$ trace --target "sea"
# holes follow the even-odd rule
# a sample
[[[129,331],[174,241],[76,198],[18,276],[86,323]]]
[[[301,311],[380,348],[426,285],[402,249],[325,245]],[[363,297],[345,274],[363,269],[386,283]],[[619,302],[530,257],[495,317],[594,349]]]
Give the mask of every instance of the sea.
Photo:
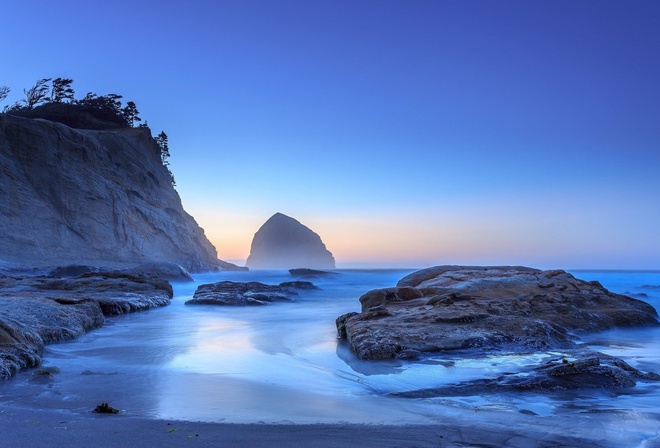
[[[107,318],[105,325],[76,340],[47,346],[43,354],[43,366],[55,375],[35,375],[34,370],[22,372],[14,378],[0,383],[0,401],[3,405],[86,413],[104,401],[126,414],[145,418],[234,423],[347,423],[408,425],[452,422],[524,427],[608,440],[619,446],[646,446],[646,442],[660,443],[660,382],[639,383],[636,387],[613,393],[586,391],[549,394],[530,393],[501,393],[478,396],[414,399],[394,397],[393,393],[495,377],[539,363],[562,352],[521,355],[507,353],[469,358],[440,353],[420,361],[360,361],[337,335],[335,319],[344,313],[360,310],[359,296],[372,289],[392,286],[415,269],[339,269],[332,275],[310,279],[320,289],[312,291],[302,290],[296,301],[257,307],[185,306],[199,284],[228,280],[255,281],[271,284],[294,280],[287,270],[254,270],[247,272],[219,272],[194,275],[194,283],[173,283],[175,295],[169,306],[133,314]],[[638,370],[660,372],[660,327],[611,331],[585,336],[578,342],[602,352],[622,358]],[[583,280],[597,280],[609,290],[643,300],[660,310],[660,272],[604,271],[575,271],[569,271]]]

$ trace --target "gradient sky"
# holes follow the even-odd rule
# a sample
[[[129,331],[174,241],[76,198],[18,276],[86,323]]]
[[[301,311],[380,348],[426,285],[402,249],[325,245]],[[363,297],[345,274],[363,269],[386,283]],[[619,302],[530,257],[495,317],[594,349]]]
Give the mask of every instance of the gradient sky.
[[[23,90],[42,77],[73,77],[77,98],[88,92],[121,94],[134,102],[155,133],[165,129],[170,138],[171,165],[184,206],[205,230],[223,260],[245,260],[253,234],[276,211],[292,216],[319,233],[341,267],[374,265],[416,267],[438,264],[520,264],[544,268],[601,268],[660,269],[660,1],[489,0],[335,1],[282,0],[200,1],[62,1],[5,0],[0,9],[0,83],[14,90],[2,105],[21,99]]]

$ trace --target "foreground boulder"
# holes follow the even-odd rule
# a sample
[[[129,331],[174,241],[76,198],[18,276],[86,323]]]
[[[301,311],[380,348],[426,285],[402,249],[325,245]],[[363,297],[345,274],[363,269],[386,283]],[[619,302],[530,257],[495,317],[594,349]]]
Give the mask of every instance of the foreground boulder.
[[[186,305],[219,305],[242,306],[265,305],[275,302],[291,301],[298,297],[298,293],[295,289],[317,289],[312,283],[300,281],[294,282],[285,282],[278,285],[268,285],[258,282],[240,282],[224,281],[211,284],[204,284],[199,286],[195,292],[192,299],[185,302]]]
[[[326,248],[319,235],[296,220],[281,213],[276,213],[264,223],[254,236],[251,246],[250,254],[245,265],[250,268],[281,269],[298,268],[331,269],[335,268],[335,261],[333,256]]]
[[[597,282],[584,282],[561,270],[545,271],[523,267],[494,267],[438,266],[413,273],[399,281],[396,287],[370,291],[361,297],[362,312],[342,315],[336,321],[339,336],[346,339],[355,353],[362,359],[412,358],[425,353],[466,350],[507,350],[523,352],[573,348],[575,335],[623,327],[658,326],[657,313],[652,306],[642,301],[608,291]]]
[[[168,282],[143,276],[134,276],[117,272],[109,273],[88,273],[76,278],[28,277],[0,276],[0,379],[9,378],[22,369],[36,366],[41,363],[40,355],[45,344],[76,338],[88,331],[103,325],[105,316],[122,314],[167,305],[172,297],[172,289]]]

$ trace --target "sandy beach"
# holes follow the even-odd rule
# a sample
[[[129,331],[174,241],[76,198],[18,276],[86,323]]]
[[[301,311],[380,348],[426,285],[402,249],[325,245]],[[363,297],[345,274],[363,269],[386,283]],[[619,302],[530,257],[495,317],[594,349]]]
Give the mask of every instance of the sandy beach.
[[[184,447],[188,446],[207,447],[344,447],[348,446],[369,447],[515,447],[520,448],[549,447],[614,447],[613,442],[596,438],[578,438],[567,435],[548,434],[524,428],[524,433],[518,429],[486,424],[472,424],[466,421],[461,424],[417,425],[398,426],[394,425],[324,424],[301,425],[293,424],[234,424],[157,420],[131,417],[126,415],[76,414],[59,411],[26,409],[0,406],[0,426],[3,447],[29,447],[33,448],[62,446],[106,448],[115,447]],[[645,447],[660,446],[657,441],[647,441]]]

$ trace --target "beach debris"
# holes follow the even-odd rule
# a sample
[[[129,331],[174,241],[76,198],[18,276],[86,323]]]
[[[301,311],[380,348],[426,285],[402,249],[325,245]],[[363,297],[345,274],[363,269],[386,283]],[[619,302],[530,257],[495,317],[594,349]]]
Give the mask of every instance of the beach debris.
[[[119,410],[112,407],[106,402],[102,402],[101,404],[97,405],[95,409],[91,412],[97,413],[110,414],[119,414],[120,412]]]

